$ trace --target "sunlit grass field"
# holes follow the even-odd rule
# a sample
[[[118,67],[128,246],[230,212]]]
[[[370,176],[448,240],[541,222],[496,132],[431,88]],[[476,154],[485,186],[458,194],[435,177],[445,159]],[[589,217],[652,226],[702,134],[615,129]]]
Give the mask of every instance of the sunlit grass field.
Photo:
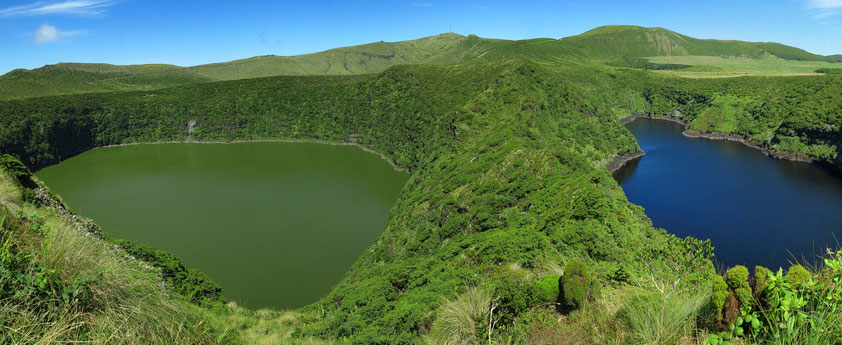
[[[738,57],[728,58],[716,56],[658,56],[647,58],[649,62],[661,64],[679,64],[688,65],[693,67],[677,70],[661,70],[656,72],[668,75],[696,78],[751,76],[788,76],[817,75],[816,70],[820,68],[842,68],[842,64],[819,61],[802,61],[778,59],[754,59]]]

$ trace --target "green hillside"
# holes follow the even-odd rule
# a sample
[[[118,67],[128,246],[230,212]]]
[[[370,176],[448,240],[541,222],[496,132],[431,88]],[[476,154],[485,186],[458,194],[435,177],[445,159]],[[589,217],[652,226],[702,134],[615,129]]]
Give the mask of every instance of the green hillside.
[[[212,81],[212,79],[173,65],[136,65],[120,66],[104,64],[61,63],[56,65],[50,65],[31,70],[18,69],[10,72],[0,77],[0,99],[16,99],[55,95],[112,91],[150,90],[192,83]]]
[[[743,57],[743,58],[760,59],[776,58],[789,60],[810,61],[842,62],[842,58],[838,56],[823,56],[809,53],[801,49],[776,43],[763,43],[732,40],[698,39],[687,36],[662,28],[646,28],[642,27],[617,25],[600,27],[581,34],[563,39],[573,46],[593,54],[608,56],[615,55],[626,57],[677,56],[691,55],[702,56]]]
[[[295,56],[262,56],[228,62],[190,67],[186,69],[217,80],[229,80],[284,75],[337,75],[375,73],[380,72],[391,66],[405,64],[452,64],[480,55],[497,41],[448,33],[409,41],[395,42],[379,42],[356,46],[333,49],[318,53]]]
[[[403,64],[451,64],[478,56],[500,41],[461,36],[456,34],[443,34],[414,40],[398,42],[380,42],[350,47],[333,49],[318,53],[290,57],[278,56],[262,56],[228,62],[188,67],[181,67],[170,65],[139,65],[121,66],[102,64],[63,63],[30,70],[19,69],[0,76],[0,100],[67,94],[113,91],[150,90],[201,82],[243,79],[284,75],[339,75],[377,73],[391,66]]]
[[[0,77],[0,100],[67,94],[113,91],[150,90],[201,82],[244,79],[285,75],[340,75],[378,73],[392,66],[407,64],[452,64],[475,60],[496,61],[511,59],[527,59],[555,71],[570,70],[571,65],[607,64],[613,66],[657,69],[670,68],[697,67],[680,71],[682,76],[735,76],[753,74],[813,74],[817,68],[835,68],[829,63],[842,62],[842,56],[823,56],[812,54],[800,49],[779,44],[696,39],[661,28],[646,28],[634,26],[606,26],[560,40],[547,38],[513,41],[481,38],[473,35],[466,36],[450,33],[401,42],[380,42],[328,50],[323,52],[296,56],[261,56],[227,62],[188,67],[165,65],[141,65],[119,66],[100,64],[57,64],[31,70],[15,70]],[[646,61],[651,57],[693,57],[698,56],[737,58],[753,61],[750,67],[741,66],[734,68],[714,63],[676,61],[665,64],[659,60]],[[769,61],[781,61],[785,67],[778,70],[753,67]],[[797,65],[797,61],[809,61],[816,65]]]

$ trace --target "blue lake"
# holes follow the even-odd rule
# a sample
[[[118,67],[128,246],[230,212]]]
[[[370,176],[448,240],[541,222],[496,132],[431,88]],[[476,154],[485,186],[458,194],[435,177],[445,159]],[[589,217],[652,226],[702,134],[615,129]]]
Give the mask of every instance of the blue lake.
[[[825,169],[808,163],[779,160],[768,157],[759,151],[736,142],[686,137],[682,135],[683,126],[669,121],[638,119],[626,125],[646,154],[638,160],[629,163],[614,174],[631,202],[643,206],[655,225],[681,237],[688,236],[712,240],[718,265],[729,266],[741,264],[751,267],[761,265],[772,268],[787,267],[793,261],[814,263],[827,247],[836,248],[842,235],[842,180]]]

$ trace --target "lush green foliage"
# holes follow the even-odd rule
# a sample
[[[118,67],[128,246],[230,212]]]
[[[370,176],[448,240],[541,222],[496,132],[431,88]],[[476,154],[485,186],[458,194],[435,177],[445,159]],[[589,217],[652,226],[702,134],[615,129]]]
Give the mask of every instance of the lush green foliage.
[[[839,310],[842,306],[842,254],[829,251],[829,255],[824,261],[824,268],[815,277],[801,265],[793,265],[785,276],[781,268],[775,274],[765,269],[755,270],[766,274],[762,281],[755,276],[755,289],[762,288],[762,298],[754,303],[741,306],[740,314],[734,321],[729,323],[726,331],[710,335],[707,341],[711,344],[752,343],[783,344],[832,344],[842,342],[842,315]]]
[[[710,303],[711,303],[714,314],[714,318],[716,323],[721,323],[723,319],[722,312],[725,305],[726,300],[729,295],[728,285],[725,281],[721,276],[714,276],[712,286],[712,291]]]
[[[807,282],[811,277],[811,273],[805,268],[801,265],[796,264],[791,266],[787,271],[786,277],[787,281],[796,286],[801,285]]]
[[[564,274],[560,284],[560,294],[565,307],[572,309],[576,309],[582,306],[589,300],[595,297],[598,293],[598,285],[595,279],[591,273],[589,267],[585,264],[576,260],[570,260],[565,266]]]
[[[644,88],[643,95],[649,105],[648,112],[677,117],[689,123],[689,128],[692,132],[706,134],[726,133],[741,137],[777,156],[817,161],[837,169],[842,168],[842,136],[839,131],[842,126],[842,79],[836,75],[815,77],[703,79],[679,79],[660,80],[656,78]]]
[[[546,303],[558,303],[561,290],[561,276],[554,274],[548,274],[539,280],[538,285],[539,295],[539,299]]]

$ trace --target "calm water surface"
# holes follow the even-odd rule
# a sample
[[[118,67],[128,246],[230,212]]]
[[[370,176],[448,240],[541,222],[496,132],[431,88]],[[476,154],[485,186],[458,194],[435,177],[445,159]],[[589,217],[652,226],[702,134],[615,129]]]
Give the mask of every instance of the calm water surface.
[[[774,267],[785,266],[795,259],[815,262],[816,254],[822,254],[827,246],[835,248],[842,235],[842,179],[832,175],[825,169],[805,163],[772,159],[758,151],[735,142],[690,138],[682,136],[683,125],[665,121],[638,119],[627,125],[647,155],[621,169],[615,175],[630,201],[644,207],[655,225],[677,235],[712,239],[718,262],[728,266],[739,264]]]
[[[377,156],[354,147],[304,143],[239,143],[235,144],[167,144],[114,147],[92,150],[40,171],[36,174],[78,212],[93,219],[108,233],[166,250],[181,258],[187,267],[200,269],[222,285],[228,298],[248,307],[293,308],[313,302],[337,283],[355,260],[383,231],[389,211],[408,177]]]

